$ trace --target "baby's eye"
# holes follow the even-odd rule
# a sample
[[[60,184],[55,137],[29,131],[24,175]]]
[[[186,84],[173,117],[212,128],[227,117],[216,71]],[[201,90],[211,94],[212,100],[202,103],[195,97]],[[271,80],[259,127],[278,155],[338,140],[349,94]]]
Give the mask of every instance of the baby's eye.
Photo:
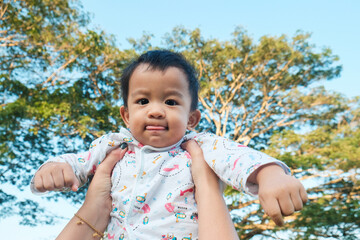
[[[166,99],[165,104],[172,106],[178,105],[178,103],[174,100],[169,99],[171,100],[167,100]]]
[[[137,101],[137,103],[141,105],[144,105],[149,103],[149,100],[144,98]]]

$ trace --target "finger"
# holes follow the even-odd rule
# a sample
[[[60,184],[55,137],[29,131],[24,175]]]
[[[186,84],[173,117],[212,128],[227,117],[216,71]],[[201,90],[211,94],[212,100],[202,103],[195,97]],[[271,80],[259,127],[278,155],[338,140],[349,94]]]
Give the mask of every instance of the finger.
[[[305,204],[308,200],[308,196],[306,191],[304,187],[302,186],[300,189],[300,195],[303,203]]]
[[[189,152],[192,157],[194,157],[196,155],[201,155],[203,154],[202,150],[195,140],[189,140],[181,144],[181,147],[185,150]]]
[[[36,174],[34,178],[34,186],[37,191],[41,192],[45,192],[46,190],[43,185],[43,182],[41,176],[38,174]]]
[[[77,191],[80,184],[71,167],[70,165],[69,168],[67,167],[63,169],[63,173],[64,181],[66,187],[70,187],[72,191],[76,192]]]
[[[196,141],[191,139],[192,140],[189,140],[185,142],[184,141],[181,145],[181,147],[186,150],[191,150],[196,149],[198,145]]]
[[[50,174],[44,174],[46,175],[42,175],[42,180],[44,189],[50,191],[55,189],[55,188],[52,175]]]
[[[298,211],[302,209],[303,207],[303,202],[300,194],[300,190],[299,192],[297,192],[293,194],[291,194],[291,198],[293,205],[295,211]]]
[[[63,172],[63,171],[60,167],[59,170],[55,170],[52,172],[51,173],[55,189],[60,189],[64,187],[65,187]]]
[[[98,172],[99,170],[107,174],[111,174],[111,172],[114,167],[118,161],[122,159],[125,154],[127,150],[126,146],[125,145],[125,149],[118,148],[109,153],[108,155],[100,165],[97,171]]]
[[[288,216],[294,213],[295,212],[295,208],[293,204],[293,202],[291,198],[290,194],[286,194],[286,195],[280,197],[278,200],[280,206],[281,212],[283,216]]]
[[[270,198],[266,199],[266,201],[260,198],[261,205],[262,205],[265,212],[275,223],[275,224],[279,226],[283,226],[284,224],[284,222],[279,204],[276,198]]]

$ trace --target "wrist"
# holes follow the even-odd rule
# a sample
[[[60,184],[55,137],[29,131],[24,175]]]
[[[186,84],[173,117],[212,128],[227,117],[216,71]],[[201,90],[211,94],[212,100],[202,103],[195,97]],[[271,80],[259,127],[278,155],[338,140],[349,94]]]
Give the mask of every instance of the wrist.
[[[100,207],[93,205],[87,204],[85,201],[83,205],[78,211],[77,214],[88,221],[93,226],[99,231],[103,233],[106,229],[107,226],[110,219],[110,214],[111,210],[107,207]]]
[[[195,186],[195,198],[197,203],[201,202],[202,200],[204,201],[208,201],[208,199],[218,195],[222,197],[223,191],[222,191],[217,177],[209,176],[205,176],[201,178],[200,177],[196,183],[194,180]]]
[[[206,189],[207,188],[211,189],[216,185],[218,185],[218,177],[212,172],[209,175],[209,172],[205,171],[197,171],[197,173],[193,175],[193,181],[196,188]],[[211,171],[213,171],[214,170],[209,170]]]
[[[282,174],[286,174],[282,167],[275,163],[271,163],[263,166],[258,169],[257,169],[255,177],[255,183],[259,184],[262,182],[266,181],[270,178],[275,177],[273,176],[278,176]]]

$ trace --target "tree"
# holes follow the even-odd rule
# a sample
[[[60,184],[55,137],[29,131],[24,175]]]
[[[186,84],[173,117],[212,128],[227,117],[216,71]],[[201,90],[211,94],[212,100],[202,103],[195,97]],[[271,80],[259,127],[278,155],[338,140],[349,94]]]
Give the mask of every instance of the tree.
[[[310,239],[318,237],[353,238],[359,234],[356,230],[359,226],[358,150],[359,142],[359,99],[349,100],[339,94],[326,91],[323,87],[313,87],[313,83],[338,77],[342,67],[337,65],[338,57],[328,49],[319,49],[310,44],[310,35],[298,31],[291,39],[284,35],[279,37],[265,36],[257,41],[252,40],[244,29],[236,28],[230,41],[203,38],[199,29],[191,30],[178,27],[164,37],[164,45],[154,47],[149,33],[139,40],[129,39],[133,49],[120,50],[116,47],[114,38],[99,30],[89,30],[87,16],[76,1],[40,0],[14,1],[6,0],[1,2],[0,21],[0,98],[0,183],[22,188],[27,186],[34,172],[49,156],[67,152],[75,152],[86,149],[93,139],[108,131],[117,131],[122,122],[117,110],[121,103],[118,79],[121,71],[131,58],[149,49],[166,48],[181,52],[192,62],[198,71],[201,86],[200,105],[203,117],[198,129],[210,131],[266,152],[286,162],[293,170],[294,174],[305,179],[315,178],[317,184],[309,189],[311,199],[310,204],[293,218],[289,217],[285,227],[277,228],[263,213],[256,200],[231,189],[226,190],[233,219],[241,239],[249,239],[254,236],[273,237],[280,231],[295,239]],[[0,218],[22,212],[23,224],[34,224],[42,214],[37,203],[27,200],[21,201],[4,188],[0,192]],[[76,202],[83,200],[84,189],[81,194],[66,193],[62,195]],[[318,218],[317,212],[330,214],[328,218]],[[45,216],[43,222],[50,223],[54,216]]]
[[[289,223],[287,227],[293,229],[297,232],[298,239],[312,239],[315,237],[320,237],[336,239],[358,239],[359,235],[360,220],[360,212],[359,208],[360,202],[359,172],[360,164],[359,158],[360,150],[360,98],[358,96],[349,102],[348,109],[337,116],[337,121],[332,124],[321,126],[311,131],[303,133],[298,133],[291,129],[274,134],[271,139],[271,144],[267,151],[270,154],[282,160],[297,171],[295,173],[298,177],[308,181],[311,179],[317,179],[317,184],[309,189],[310,203],[302,212],[300,212],[294,221]]]
[[[0,183],[5,184],[16,185],[20,190],[28,186],[33,171],[39,167],[42,162],[52,155],[62,152],[76,151],[85,148],[93,139],[107,131],[115,130],[121,122],[117,107],[119,99],[119,84],[116,80],[119,76],[119,71],[133,52],[120,52],[115,46],[113,37],[107,36],[104,32],[87,29],[88,20],[87,15],[81,11],[81,5],[75,1],[42,1],[38,0],[16,1],[1,1],[0,21],[0,99]],[[1,199],[1,217],[22,212],[23,224],[34,224],[35,216],[33,209],[38,209],[36,203],[29,200],[21,201],[4,189],[0,191]],[[77,201],[83,199],[83,193],[71,198]],[[51,221],[47,217],[45,222]]]
[[[191,31],[181,28],[177,28],[165,38],[168,48],[183,52],[193,63],[199,71],[202,90],[200,96],[203,118],[199,128],[209,130],[219,135],[227,136],[238,142],[260,149],[287,163],[299,178],[317,178],[319,185],[309,190],[311,200],[310,205],[294,218],[289,218],[285,228],[278,228],[263,215],[263,211],[258,207],[258,201],[247,197],[231,189],[226,192],[232,202],[228,207],[234,214],[234,221],[241,239],[248,239],[256,235],[261,236],[274,237],[276,232],[292,230],[291,237],[299,239],[323,237],[344,238],[352,239],[359,235],[359,221],[356,221],[358,215],[359,195],[357,171],[359,167],[358,148],[360,143],[357,134],[359,102],[355,100],[351,101],[336,93],[327,92],[323,87],[312,87],[315,82],[340,76],[341,66],[336,66],[337,56],[333,55],[330,49],[318,50],[308,42],[310,35],[299,32],[290,40],[285,36],[276,37],[264,36],[256,44],[242,28],[235,29],[232,41],[221,42],[215,39],[204,39],[198,29]],[[320,220],[324,215],[315,212],[328,213],[329,219]],[[322,177],[331,175],[335,170],[339,178]],[[347,151],[341,150],[347,145]],[[241,208],[242,214],[236,214]],[[344,193],[350,193],[349,197]]]
[[[248,145],[253,139],[253,144],[266,139],[271,135],[273,131],[284,129],[299,122],[303,123],[309,121],[327,121],[332,117],[324,114],[320,109],[327,105],[327,113],[332,115],[342,110],[335,96],[327,96],[323,89],[312,89],[307,92],[299,90],[309,87],[313,83],[323,79],[331,79],[339,75],[342,66],[332,66],[333,62],[338,60],[337,56],[333,55],[330,49],[325,49],[319,53],[315,53],[315,46],[310,45],[308,41],[310,35],[299,32],[290,40],[285,36],[275,37],[263,36],[257,44],[251,39],[243,29],[239,28],[235,29],[232,41],[220,42],[215,39],[206,40],[201,37],[199,28],[193,31],[178,28],[166,39],[169,47],[183,52],[188,58],[192,59],[194,64],[199,71],[202,90],[201,91],[200,101],[205,113],[204,117],[207,128],[219,135],[226,135],[230,133],[233,140],[244,143]]]

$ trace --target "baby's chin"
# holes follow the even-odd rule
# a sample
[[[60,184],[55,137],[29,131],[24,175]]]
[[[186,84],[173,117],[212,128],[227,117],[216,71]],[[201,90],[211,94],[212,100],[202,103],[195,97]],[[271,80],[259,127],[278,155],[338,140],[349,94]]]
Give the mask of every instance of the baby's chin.
[[[171,146],[177,143],[182,139],[173,139],[166,141],[163,139],[158,139],[154,138],[146,141],[144,141],[143,145],[148,145],[152,147],[158,148],[162,148]]]
[[[156,143],[152,142],[152,144],[146,144],[152,147],[158,148],[162,148],[171,146],[177,143],[179,141],[177,141],[173,143],[168,144],[170,143]]]

